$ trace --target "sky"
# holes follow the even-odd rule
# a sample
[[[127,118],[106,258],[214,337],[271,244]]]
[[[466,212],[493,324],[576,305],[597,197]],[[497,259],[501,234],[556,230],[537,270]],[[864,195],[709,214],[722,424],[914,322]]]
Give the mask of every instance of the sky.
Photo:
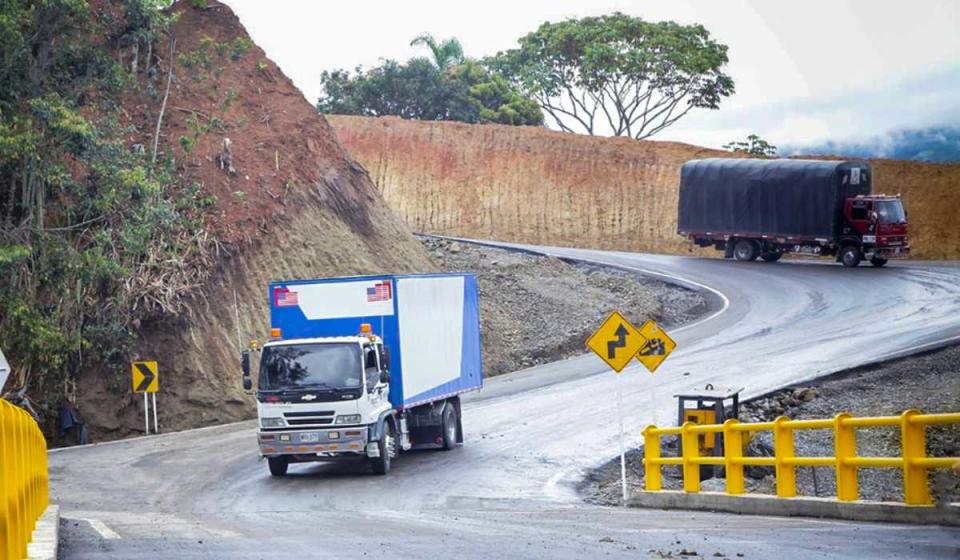
[[[827,141],[854,141],[888,134],[897,129],[960,125],[960,0],[811,0],[801,1],[755,0],[490,0],[467,2],[372,0],[224,0],[238,15],[252,37],[293,81],[313,104],[320,93],[320,72],[340,68],[371,67],[386,57],[402,61],[427,53],[408,44],[417,35],[428,32],[438,38],[457,37],[469,57],[480,58],[516,46],[517,39],[546,22],[618,11],[652,21],[669,20],[703,24],[717,40],[729,46],[729,63],[724,70],[735,79],[736,93],[722,102],[720,110],[697,110],[653,138],[716,147],[755,132],[773,144],[799,146]]]

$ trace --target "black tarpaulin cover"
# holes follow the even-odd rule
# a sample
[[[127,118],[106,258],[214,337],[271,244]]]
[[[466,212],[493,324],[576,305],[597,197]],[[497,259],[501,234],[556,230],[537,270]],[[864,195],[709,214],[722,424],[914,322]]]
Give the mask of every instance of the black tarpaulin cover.
[[[849,161],[731,159],[715,158],[689,161],[682,166],[678,216],[678,230],[681,234],[694,233],[729,233],[806,237],[833,237],[840,227],[844,201],[847,197],[871,193],[872,172],[867,162]]]

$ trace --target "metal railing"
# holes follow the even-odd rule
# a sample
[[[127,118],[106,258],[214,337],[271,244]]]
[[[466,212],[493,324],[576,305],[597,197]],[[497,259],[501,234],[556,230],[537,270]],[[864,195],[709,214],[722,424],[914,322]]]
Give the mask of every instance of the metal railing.
[[[0,560],[22,559],[27,557],[27,547],[37,520],[48,506],[49,495],[46,441],[35,421],[27,412],[0,399]]]
[[[926,452],[926,426],[960,424],[960,413],[924,414],[916,410],[908,410],[898,416],[854,417],[846,412],[829,419],[793,420],[782,416],[771,422],[745,423],[729,419],[723,424],[696,424],[688,422],[679,427],[660,428],[650,425],[644,431],[645,490],[649,492],[662,491],[662,465],[678,465],[682,467],[683,491],[693,494],[700,491],[700,465],[724,466],[727,494],[745,494],[744,466],[768,466],[774,468],[777,497],[788,498],[797,496],[796,467],[831,467],[836,471],[837,500],[854,501],[859,498],[858,468],[897,468],[903,471],[904,502],[909,505],[923,506],[933,504],[927,483],[927,470],[952,467],[960,461],[960,457],[927,457]],[[901,438],[901,457],[861,457],[857,455],[856,429],[872,427],[899,427]],[[795,452],[795,430],[833,430],[834,457],[796,457]],[[744,445],[747,432],[773,431],[774,457],[744,456]],[[722,434],[724,456],[700,456],[699,435]],[[660,437],[679,434],[681,454],[677,457],[661,457]]]

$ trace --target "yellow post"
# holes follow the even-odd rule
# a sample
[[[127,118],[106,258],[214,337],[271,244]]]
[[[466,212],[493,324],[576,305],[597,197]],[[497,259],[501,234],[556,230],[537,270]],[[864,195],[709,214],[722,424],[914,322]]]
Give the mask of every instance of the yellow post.
[[[773,434],[775,455],[775,471],[777,496],[783,498],[796,496],[796,466],[784,463],[784,459],[793,458],[795,454],[794,434],[792,429],[786,427],[782,424],[790,420],[786,416],[780,416],[774,420]]]
[[[662,477],[661,466],[653,461],[661,457],[660,437],[652,432],[656,429],[656,425],[650,425],[643,431],[644,439],[644,456],[645,478],[645,490],[651,492],[662,491]]]
[[[843,425],[844,420],[853,416],[848,413],[840,413],[835,416],[833,428],[834,432],[835,464],[837,491],[837,497],[839,501],[854,501],[859,498],[858,485],[858,471],[855,465],[846,464],[846,460],[857,456],[855,427]]]
[[[911,422],[911,418],[922,413],[917,410],[907,410],[902,414],[900,423],[903,464],[903,479],[905,503],[909,505],[932,505],[932,500],[927,485],[927,468],[914,464],[914,460],[926,457],[925,426],[921,424]]]
[[[23,536],[26,524],[25,502],[21,484],[25,469],[23,453],[23,436],[21,412],[15,409],[11,419],[13,433],[15,438],[13,460],[13,478],[16,521],[14,539],[14,558],[22,558],[26,556],[26,544]]]
[[[688,422],[684,422],[681,428],[681,439],[682,461],[683,479],[684,491],[690,493],[698,493],[700,490],[700,465],[690,462],[690,459],[699,456],[699,440],[698,435],[690,431],[695,424]]]
[[[736,495],[745,493],[744,470],[744,466],[735,461],[743,456],[743,432],[736,431],[732,428],[740,422],[735,419],[729,419],[724,422],[723,440],[724,450],[726,482],[726,493]]]
[[[0,473],[5,473],[0,479],[0,558],[12,558],[12,528],[10,518],[10,509],[8,489],[10,478],[6,473],[11,473],[9,441],[7,414],[7,404],[0,399]]]

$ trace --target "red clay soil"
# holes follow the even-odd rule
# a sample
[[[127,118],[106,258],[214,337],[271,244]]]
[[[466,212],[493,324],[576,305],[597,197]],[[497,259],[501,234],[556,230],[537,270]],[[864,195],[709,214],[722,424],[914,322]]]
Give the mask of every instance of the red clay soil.
[[[236,16],[226,6],[211,0],[205,10],[180,1],[170,8],[180,16],[173,30],[176,50],[172,58],[166,41],[155,49],[152,67],[156,75],[150,86],[140,70],[141,92],[127,94],[122,107],[136,128],[128,140],[132,150],[139,144],[149,155],[171,61],[174,73],[159,138],[159,159],[171,158],[179,177],[174,189],[201,187],[197,197],[216,200],[206,220],[206,236],[216,246],[206,281],[181,296],[188,312],[141,325],[141,341],[132,359],[157,359],[160,367],[160,425],[166,431],[249,418],[255,413],[254,399],[242,391],[239,378],[239,352],[249,339],[262,339],[270,330],[266,286],[273,280],[394,272],[431,271],[435,269],[405,225],[388,208],[366,172],[341,146],[329,124],[259,47],[254,45]],[[77,408],[96,442],[136,434],[143,430],[140,400],[130,392],[129,372],[83,371],[78,380]]]

